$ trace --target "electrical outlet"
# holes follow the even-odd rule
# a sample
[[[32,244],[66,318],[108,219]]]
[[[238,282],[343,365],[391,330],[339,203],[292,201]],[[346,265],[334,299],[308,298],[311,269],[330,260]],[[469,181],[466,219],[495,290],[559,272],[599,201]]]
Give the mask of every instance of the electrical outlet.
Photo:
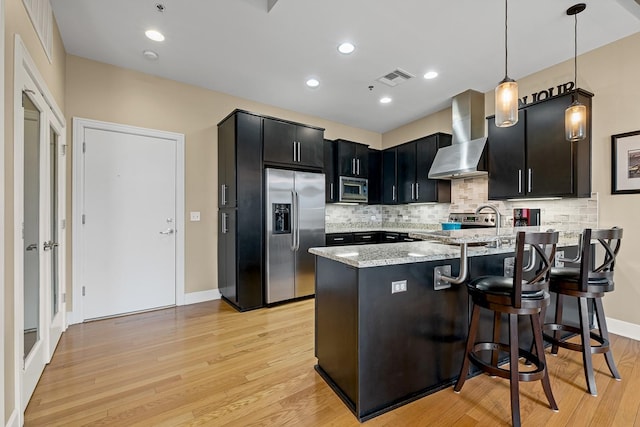
[[[392,293],[405,292],[407,291],[407,280],[404,280],[400,281],[393,281],[391,285],[392,285]]]
[[[564,267],[564,262],[560,261],[560,259],[564,258],[564,251],[556,251],[554,263],[555,267]]]
[[[190,221],[195,222],[200,221],[200,212],[198,211],[191,211],[190,214]]]

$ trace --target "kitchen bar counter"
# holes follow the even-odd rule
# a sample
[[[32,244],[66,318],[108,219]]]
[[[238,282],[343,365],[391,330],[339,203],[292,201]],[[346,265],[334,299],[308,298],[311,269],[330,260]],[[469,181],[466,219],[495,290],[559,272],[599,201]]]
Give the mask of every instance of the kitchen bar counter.
[[[380,244],[322,247],[309,249],[312,254],[343,263],[358,268],[364,268],[442,260],[460,258],[460,250],[458,246],[431,241],[417,241],[415,242],[405,242]],[[485,246],[469,247],[468,256],[477,256],[513,252],[513,248],[506,246],[499,248],[490,248]],[[419,234],[423,239],[426,235]]]
[[[496,236],[496,229],[416,232],[414,236],[431,240],[370,245],[336,246],[309,249],[316,257],[315,277],[316,281],[315,354],[318,360],[316,370],[361,422],[455,383],[462,362],[469,319],[469,305],[466,286],[454,284],[442,284],[436,280],[436,271],[444,271],[453,278],[461,272],[461,249],[465,247],[467,266],[471,276],[503,274],[506,258],[513,257],[515,233],[521,230],[538,231],[537,227],[503,228]],[[519,327],[525,348],[531,334],[530,323],[524,321]],[[484,333],[492,334],[492,315],[480,314]],[[562,234],[569,244],[575,244],[574,232],[565,230]],[[504,243],[498,248],[484,246],[499,239]],[[575,251],[565,251],[567,258],[575,255]],[[546,314],[553,315],[553,306]],[[434,239],[452,244],[437,243]],[[492,336],[478,336],[488,340]]]
[[[502,254],[513,252],[516,234],[520,231],[546,231],[544,227],[511,227],[499,229],[499,234],[495,228],[452,230],[416,230],[409,233],[409,237],[420,239],[424,241],[383,244],[323,247],[309,249],[312,254],[337,261],[358,268],[363,268],[451,259],[456,259],[460,257],[459,245],[466,244],[470,246],[467,252],[468,257]],[[570,246],[575,245],[580,231],[572,230],[563,230],[561,234],[560,246]],[[487,246],[499,240],[502,246],[496,248]]]

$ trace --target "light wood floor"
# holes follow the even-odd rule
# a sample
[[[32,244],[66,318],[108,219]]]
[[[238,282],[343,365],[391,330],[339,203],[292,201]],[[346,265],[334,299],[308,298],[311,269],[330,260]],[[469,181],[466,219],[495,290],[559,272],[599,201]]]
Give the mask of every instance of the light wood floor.
[[[174,426],[358,426],[357,420],[314,370],[314,300],[308,300],[239,314],[221,300],[72,326],[64,334],[51,363],[46,368],[26,412],[26,425],[69,426],[92,425],[118,426],[151,425]],[[596,378],[599,396],[593,397],[586,393],[579,354],[565,350],[557,357],[548,357],[552,386],[560,410],[557,414],[547,407],[540,382],[521,384],[522,421],[525,426],[640,426],[640,342],[614,336],[612,340],[614,355],[623,380],[618,382],[610,378],[602,355],[595,355]],[[510,424],[509,389],[507,380],[480,376],[467,381],[459,395],[448,388],[366,422],[365,426],[494,426]]]

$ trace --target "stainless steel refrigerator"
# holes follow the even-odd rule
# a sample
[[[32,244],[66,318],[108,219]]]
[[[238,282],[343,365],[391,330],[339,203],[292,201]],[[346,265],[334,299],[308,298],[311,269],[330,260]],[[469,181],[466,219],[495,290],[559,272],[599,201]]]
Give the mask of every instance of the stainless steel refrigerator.
[[[325,238],[325,174],[267,168],[265,172],[266,192],[265,226],[266,236],[266,303],[272,303],[315,294],[315,258],[307,250],[312,247],[324,246]]]

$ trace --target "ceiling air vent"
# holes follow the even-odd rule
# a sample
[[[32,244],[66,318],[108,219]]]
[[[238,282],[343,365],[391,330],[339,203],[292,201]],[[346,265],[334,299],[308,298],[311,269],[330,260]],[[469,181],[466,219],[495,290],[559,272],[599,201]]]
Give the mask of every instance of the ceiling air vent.
[[[391,87],[394,87],[414,77],[415,76],[403,70],[398,68],[391,72],[390,72],[379,78],[376,80],[387,85]]]

